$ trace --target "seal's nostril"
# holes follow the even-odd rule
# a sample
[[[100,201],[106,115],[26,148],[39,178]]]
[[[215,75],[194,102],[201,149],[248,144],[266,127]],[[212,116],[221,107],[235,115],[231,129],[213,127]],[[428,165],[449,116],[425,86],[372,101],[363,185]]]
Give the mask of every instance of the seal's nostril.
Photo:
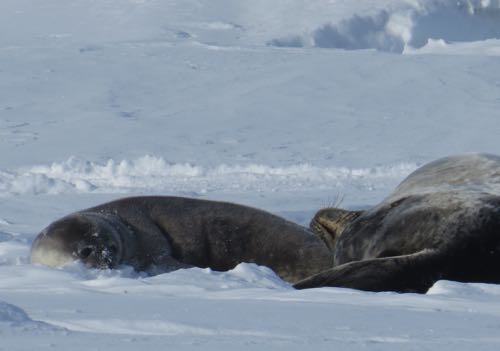
[[[88,258],[92,253],[93,251],[94,250],[90,247],[86,247],[80,250],[79,250],[78,254],[79,258],[84,259]]]

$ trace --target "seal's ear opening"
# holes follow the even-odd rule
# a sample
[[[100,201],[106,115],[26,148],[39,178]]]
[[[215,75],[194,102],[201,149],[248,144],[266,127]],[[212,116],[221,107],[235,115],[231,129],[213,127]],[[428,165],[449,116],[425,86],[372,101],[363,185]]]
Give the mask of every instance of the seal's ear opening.
[[[318,237],[324,241],[326,245],[330,250],[334,249],[336,240],[342,233],[349,224],[361,215],[362,211],[351,211],[333,207],[331,208],[325,208],[318,211],[310,222],[310,228]]]

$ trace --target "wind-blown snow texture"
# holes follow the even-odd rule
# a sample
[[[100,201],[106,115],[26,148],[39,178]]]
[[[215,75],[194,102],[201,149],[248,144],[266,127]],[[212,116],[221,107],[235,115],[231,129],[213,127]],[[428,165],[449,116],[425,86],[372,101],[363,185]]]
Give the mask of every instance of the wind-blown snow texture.
[[[29,247],[36,234],[51,221],[70,212],[116,198],[137,194],[165,194],[234,201],[266,209],[305,225],[319,207],[335,203],[350,208],[364,208],[379,202],[409,173],[427,161],[449,154],[480,151],[500,154],[500,64],[500,0],[313,0],[184,0],[180,1],[134,0],[2,0],[0,8],[0,350],[134,350],[138,349],[215,350],[253,349],[322,350],[394,349],[497,350],[500,346],[500,288],[495,285],[439,282],[425,295],[372,293],[330,288],[296,291],[266,268],[244,263],[227,273],[195,268],[149,278],[126,267],[113,271],[88,270],[76,263],[58,270],[29,264]]]

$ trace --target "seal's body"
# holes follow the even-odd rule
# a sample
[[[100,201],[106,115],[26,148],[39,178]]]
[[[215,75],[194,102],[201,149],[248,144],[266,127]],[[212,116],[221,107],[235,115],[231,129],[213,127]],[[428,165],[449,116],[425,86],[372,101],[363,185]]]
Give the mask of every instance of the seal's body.
[[[431,163],[418,169],[402,182],[392,194],[378,205],[365,211],[349,211],[331,208],[318,211],[311,224],[312,229],[327,243],[334,255],[334,267],[296,284],[296,288],[308,288],[322,286],[340,286],[375,291],[390,290],[404,292],[425,292],[437,279],[444,279],[469,282],[485,282],[500,283],[500,157],[481,154],[448,157]]]
[[[230,203],[175,197],[132,197],[118,200],[71,214],[51,224],[38,235],[32,246],[31,256],[32,262],[53,266],[59,266],[78,259],[92,267],[112,268],[124,263],[133,266],[136,270],[160,273],[191,266],[206,267],[221,271],[228,270],[242,262],[249,262],[270,267],[284,280],[292,283],[332,267],[332,254],[322,241],[305,228],[267,212],[249,207]]]

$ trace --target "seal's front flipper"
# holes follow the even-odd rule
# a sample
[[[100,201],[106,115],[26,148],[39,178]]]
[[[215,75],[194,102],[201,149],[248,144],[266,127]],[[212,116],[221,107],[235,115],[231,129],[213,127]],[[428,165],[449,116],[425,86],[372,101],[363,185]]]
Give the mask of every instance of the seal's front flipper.
[[[350,262],[319,273],[300,281],[293,286],[297,289],[303,289],[329,286],[350,288],[369,291],[387,291],[424,293],[438,280],[442,277],[442,266],[440,256],[435,250],[429,250],[427,249],[416,253],[407,255],[372,259]]]

